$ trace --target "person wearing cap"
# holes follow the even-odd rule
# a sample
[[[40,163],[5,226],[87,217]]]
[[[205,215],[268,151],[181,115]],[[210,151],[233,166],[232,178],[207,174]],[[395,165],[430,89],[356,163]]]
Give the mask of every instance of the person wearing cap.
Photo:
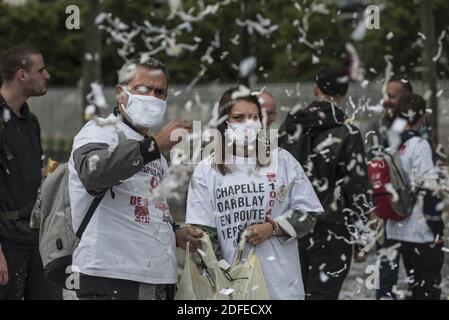
[[[360,247],[353,245],[359,233],[357,226],[366,224],[372,207],[362,137],[358,128],[346,122],[347,117],[341,108],[348,89],[348,76],[332,68],[325,68],[317,74],[314,90],[315,100],[307,108],[288,115],[282,127],[281,135],[287,138],[279,145],[290,152],[304,168],[308,177],[312,183],[324,209],[325,213],[319,216],[313,232],[298,240],[302,275],[307,299],[319,300],[324,299],[337,300],[343,283],[349,271],[353,254],[357,262],[364,261],[365,257]]]

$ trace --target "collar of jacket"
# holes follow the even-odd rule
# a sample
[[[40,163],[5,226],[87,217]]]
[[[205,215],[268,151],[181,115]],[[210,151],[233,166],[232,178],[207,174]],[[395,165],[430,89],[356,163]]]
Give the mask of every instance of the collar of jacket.
[[[2,117],[4,116],[3,111],[5,108],[9,110],[11,115],[11,117],[18,118],[19,118],[12,110],[2,96],[0,94],[0,108],[1,114],[0,112],[0,117]],[[30,115],[30,110],[28,104],[25,102],[24,102],[20,110],[21,118],[25,118]]]
[[[419,132],[418,131],[410,130],[406,130],[401,133],[401,142],[402,144],[406,142],[408,140],[414,137],[419,137],[421,136]]]
[[[301,124],[304,131],[305,132],[319,131],[336,127],[343,125],[347,118],[343,111],[339,108],[336,104],[325,101],[313,101],[307,108],[296,113],[295,115],[297,123]]]

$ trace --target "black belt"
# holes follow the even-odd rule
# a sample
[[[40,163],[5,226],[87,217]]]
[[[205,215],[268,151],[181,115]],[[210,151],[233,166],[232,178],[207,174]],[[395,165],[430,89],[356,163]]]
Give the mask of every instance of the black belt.
[[[30,218],[34,205],[34,201],[30,201],[30,202],[26,204],[22,207],[19,209],[14,211],[0,212],[0,221],[5,220],[12,220],[25,219]]]

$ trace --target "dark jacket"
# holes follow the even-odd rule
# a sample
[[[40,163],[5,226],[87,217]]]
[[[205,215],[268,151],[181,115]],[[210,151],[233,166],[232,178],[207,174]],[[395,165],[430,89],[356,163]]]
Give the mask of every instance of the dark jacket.
[[[29,218],[13,220],[5,220],[1,219],[2,213],[18,210],[30,204],[32,209],[32,205],[36,199],[38,190],[42,177],[42,151],[40,139],[40,129],[37,119],[30,111],[26,102],[21,109],[21,118],[13,113],[2,97],[0,97],[0,116],[9,115],[8,119],[0,119],[3,123],[3,128],[1,133],[3,141],[0,147],[0,242],[3,248],[8,249],[18,247],[37,247],[38,243],[38,231],[30,229],[29,222]],[[10,152],[10,157],[7,156],[5,149],[6,144]]]
[[[363,222],[367,220],[367,215],[372,207],[372,203],[362,138],[359,129],[346,123],[346,117],[342,110],[328,102],[314,102],[305,109],[293,114],[289,114],[282,128],[289,135],[294,135],[296,130],[302,130],[298,139],[290,140],[281,132],[280,146],[287,150],[300,162],[313,185],[318,196],[325,210],[325,214],[319,216],[316,228],[323,228],[330,229],[339,234],[347,234],[347,226],[358,220]]]

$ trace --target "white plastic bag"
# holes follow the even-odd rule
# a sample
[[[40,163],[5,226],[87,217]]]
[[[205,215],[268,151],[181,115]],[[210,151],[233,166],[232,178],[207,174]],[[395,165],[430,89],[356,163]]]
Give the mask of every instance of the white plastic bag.
[[[233,300],[268,300],[269,298],[268,292],[259,260],[255,253],[255,249],[253,247],[245,261],[241,261],[239,257],[233,267],[227,272],[233,280],[229,286],[235,290],[231,295]]]
[[[184,268],[175,298],[175,300],[228,300],[231,298],[222,292],[226,293],[227,285],[227,281],[219,266],[211,245],[210,239],[207,233],[205,233],[201,239],[203,244],[201,249],[197,252],[191,254],[189,248],[189,243],[187,243],[185,264]],[[196,260],[199,262],[197,266]]]
[[[205,233],[201,240],[203,244],[202,248],[196,253],[191,254],[187,245],[186,256],[186,261],[175,299],[182,300],[268,300],[269,296],[259,261],[255,253],[255,249],[253,247],[245,261],[241,259],[243,251],[242,244],[240,247],[239,253],[234,263],[229,269],[225,271],[220,268],[212,247],[209,236]],[[194,261],[196,256],[198,263]]]

